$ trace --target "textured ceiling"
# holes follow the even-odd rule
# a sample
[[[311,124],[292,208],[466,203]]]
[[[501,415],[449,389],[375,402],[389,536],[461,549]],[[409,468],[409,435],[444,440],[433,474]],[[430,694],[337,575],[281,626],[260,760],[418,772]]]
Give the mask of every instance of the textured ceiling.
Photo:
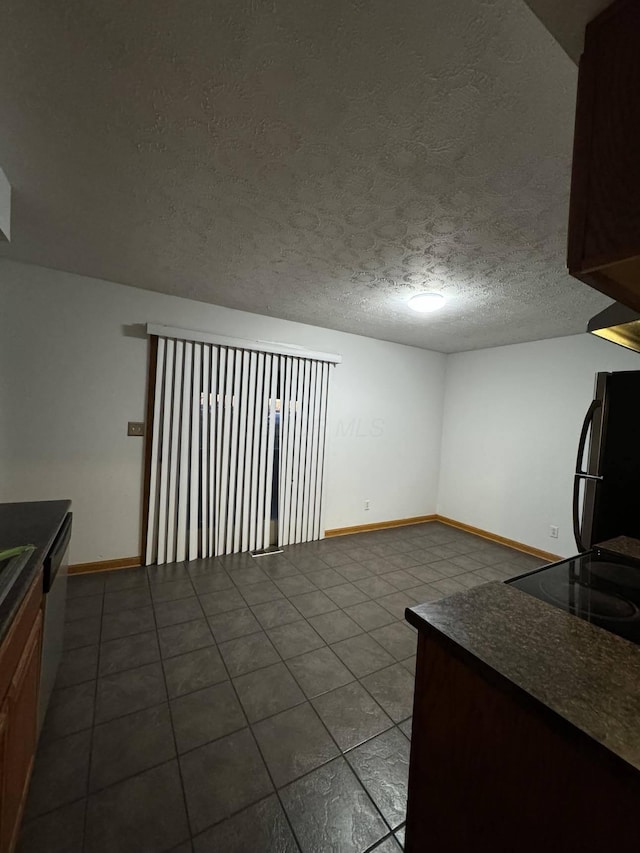
[[[135,0],[64,0],[4,0],[0,36],[0,162],[15,189],[12,243],[0,252],[16,259],[236,308],[448,352],[577,333],[609,300],[567,277],[564,263],[576,68],[522,0],[270,0]],[[409,295],[433,288],[447,295],[447,307],[436,315],[414,315],[405,306]]]

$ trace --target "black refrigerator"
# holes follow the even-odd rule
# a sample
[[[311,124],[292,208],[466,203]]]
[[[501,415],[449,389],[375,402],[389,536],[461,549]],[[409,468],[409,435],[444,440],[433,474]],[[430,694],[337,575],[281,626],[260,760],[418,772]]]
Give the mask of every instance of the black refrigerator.
[[[596,544],[622,535],[640,539],[640,371],[597,373],[595,395],[585,417],[579,440],[573,499],[573,520],[576,542],[580,552],[587,551]]]

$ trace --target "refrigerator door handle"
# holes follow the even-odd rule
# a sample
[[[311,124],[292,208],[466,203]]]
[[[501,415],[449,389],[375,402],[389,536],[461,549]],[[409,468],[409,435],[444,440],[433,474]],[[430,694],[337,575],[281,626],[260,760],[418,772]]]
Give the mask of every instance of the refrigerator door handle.
[[[594,399],[588,409],[582,427],[578,444],[578,451],[576,465],[576,472],[574,477],[573,498],[573,523],[574,535],[579,552],[581,553],[587,550],[582,540],[582,532],[580,527],[579,512],[579,488],[581,479],[592,480],[602,480],[601,475],[591,475],[581,469],[588,432],[593,422],[596,413],[602,406],[602,401],[599,399]]]
[[[593,422],[596,413],[602,406],[602,401],[596,398],[591,403],[587,412],[582,426],[578,445],[578,449],[576,465],[576,477],[586,477],[588,478],[597,477],[600,475],[592,475],[582,470],[581,468],[588,432]]]

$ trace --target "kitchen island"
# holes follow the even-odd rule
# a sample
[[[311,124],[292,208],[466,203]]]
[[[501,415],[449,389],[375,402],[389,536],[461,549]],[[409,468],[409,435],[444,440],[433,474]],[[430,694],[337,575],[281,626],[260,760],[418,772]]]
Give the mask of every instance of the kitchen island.
[[[508,585],[493,583],[406,610],[406,618],[419,632],[406,836],[406,853],[430,850],[446,853],[478,851],[533,853],[542,850],[588,853],[608,849],[634,849],[638,843],[637,811],[640,804],[640,648]]]

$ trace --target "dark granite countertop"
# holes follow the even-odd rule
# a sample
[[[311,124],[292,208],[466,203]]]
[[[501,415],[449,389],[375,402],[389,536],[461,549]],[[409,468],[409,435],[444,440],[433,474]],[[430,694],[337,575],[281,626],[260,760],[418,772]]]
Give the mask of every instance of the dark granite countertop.
[[[16,613],[42,564],[71,505],[69,500],[26,502],[0,504],[0,550],[28,544],[36,545],[36,549],[6,597],[0,606],[0,643],[4,638]]]
[[[503,583],[491,583],[433,602],[406,609],[406,619],[419,630],[435,630],[534,698],[633,768],[640,770],[640,647]]]
[[[640,540],[625,536],[620,536],[594,545],[593,547],[602,551],[637,561],[640,561]]]

